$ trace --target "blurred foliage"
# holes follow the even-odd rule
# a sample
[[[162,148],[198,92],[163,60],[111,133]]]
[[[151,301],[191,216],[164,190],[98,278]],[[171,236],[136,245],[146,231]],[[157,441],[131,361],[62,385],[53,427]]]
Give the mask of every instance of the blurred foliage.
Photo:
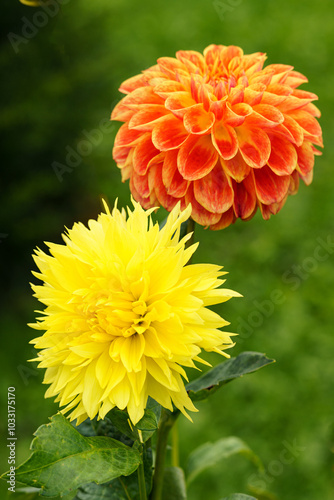
[[[17,464],[27,458],[32,432],[57,410],[57,405],[43,398],[42,373],[26,360],[34,356],[29,341],[34,336],[25,323],[33,320],[36,304],[29,289],[32,250],[46,240],[59,241],[62,230],[77,220],[85,222],[100,211],[102,194],[112,204],[117,196],[122,207],[130,201],[128,185],[121,183],[120,174],[112,159],[112,144],[119,124],[102,128],[119,96],[117,89],[122,81],[154,63],[159,56],[173,56],[178,49],[202,50],[211,43],[240,45],[247,54],[256,51],[268,52],[268,63],[288,63],[308,76],[310,83],[302,87],[318,94],[325,145],[324,155],[316,160],[314,181],[310,187],[301,186],[299,194],[290,198],[281,212],[266,223],[258,215],[250,222],[235,225],[217,233],[198,228],[197,235],[201,243],[195,260],[223,264],[229,272],[227,287],[240,291],[245,297],[223,305],[221,312],[232,322],[231,329],[240,333],[233,355],[245,350],[261,351],[276,359],[276,364],[226,387],[206,402],[198,402],[200,412],[194,416],[194,424],[181,420],[181,465],[185,465],[187,456],[193,449],[209,440],[214,441],[233,434],[246,441],[265,464],[264,485],[280,499],[308,500],[333,498],[332,411],[329,404],[333,393],[334,367],[332,360],[333,347],[334,269],[333,263],[334,215],[332,170],[334,146],[330,138],[333,131],[334,103],[332,96],[334,77],[332,66],[334,47],[334,23],[331,0],[310,1],[284,0],[277,2],[262,0],[219,1],[189,0],[168,2],[124,0],[65,0],[53,2],[54,12],[26,6],[14,0],[5,0],[1,20],[0,61],[3,78],[0,135],[2,143],[0,246],[3,297],[0,320],[3,344],[1,362],[4,375],[0,383],[0,401],[5,405],[8,386],[16,386],[17,410]],[[253,467],[239,458],[234,457],[199,477],[190,487],[189,498],[215,500],[237,491],[252,493],[246,486],[257,475]],[[57,177],[53,162],[64,165],[70,150],[75,166]],[[96,142],[74,159],[73,151],[83,150],[87,134]],[[282,460],[287,444],[296,451],[288,464]],[[7,449],[1,446],[1,471],[6,469]],[[319,237],[327,246],[318,259]],[[218,363],[217,355],[207,356],[213,364]]]

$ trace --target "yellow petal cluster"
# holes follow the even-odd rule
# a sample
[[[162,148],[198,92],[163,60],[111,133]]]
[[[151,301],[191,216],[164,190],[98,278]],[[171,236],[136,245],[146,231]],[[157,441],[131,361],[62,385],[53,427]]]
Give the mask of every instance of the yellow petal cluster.
[[[32,327],[46,332],[32,341],[38,351],[39,368],[46,368],[44,383],[50,384],[45,397],[55,397],[65,413],[72,409],[69,417],[79,423],[88,418],[103,418],[113,408],[126,409],[134,425],[142,418],[149,395],[165,408],[172,410],[172,403],[186,415],[186,410],[196,411],[185,389],[183,379],[187,379],[184,367],[195,367],[194,362],[203,362],[199,356],[202,350],[218,352],[228,357],[224,350],[234,345],[229,334],[218,329],[229,323],[205,306],[223,302],[239,294],[231,290],[218,288],[224,281],[218,278],[224,274],[219,266],[208,264],[186,265],[198,246],[194,244],[186,248],[189,234],[180,240],[180,225],[190,217],[191,205],[182,212],[179,204],[172,210],[163,229],[151,219],[152,210],[146,211],[134,201],[134,211],[118,210],[116,204],[111,214],[108,208],[94,220],[88,221],[88,228],[78,222],[62,236],[65,244],[48,243],[50,255],[39,249],[35,251],[34,259],[40,271],[32,273],[44,283],[40,285],[32,285],[36,297],[46,306],[41,316]]]

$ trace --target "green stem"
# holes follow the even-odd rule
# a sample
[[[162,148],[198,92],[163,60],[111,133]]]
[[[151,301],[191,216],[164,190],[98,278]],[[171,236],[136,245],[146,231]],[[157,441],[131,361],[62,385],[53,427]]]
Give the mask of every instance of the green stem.
[[[186,249],[194,243],[195,229],[195,221],[191,218],[189,218],[187,223],[187,227],[186,234],[188,234],[192,232],[192,235],[190,239],[186,242],[185,247]]]
[[[166,450],[168,439],[169,433],[177,417],[179,412],[173,414],[163,409],[160,426],[157,433],[156,458],[155,463],[155,467],[153,479],[153,485],[150,500],[161,500],[162,496],[163,486],[164,469],[165,465]]]
[[[178,428],[176,424],[175,424],[172,429],[172,464],[175,468],[179,466],[179,437]]]
[[[140,496],[140,500],[147,500],[146,490],[145,481],[144,466],[144,462],[142,461],[137,470],[138,474],[139,492]],[[142,453],[142,457],[143,459],[143,455]]]

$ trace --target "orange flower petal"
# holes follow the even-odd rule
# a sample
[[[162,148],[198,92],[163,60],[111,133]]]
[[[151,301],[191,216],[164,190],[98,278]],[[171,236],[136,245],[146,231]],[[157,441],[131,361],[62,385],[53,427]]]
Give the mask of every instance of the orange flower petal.
[[[233,202],[233,191],[224,172],[219,160],[211,172],[201,179],[194,181],[193,190],[194,188],[194,195],[197,201],[208,211],[216,213],[220,213],[224,212],[230,208]]]
[[[129,155],[133,151],[132,147],[123,146],[119,147],[115,146],[113,150],[113,158],[115,161],[118,167],[123,167]]]
[[[183,92],[186,90],[183,84],[177,81],[165,80],[164,82],[158,83],[160,84],[154,86],[154,92],[164,99],[171,95],[175,92]]]
[[[222,121],[215,123],[212,129],[212,143],[223,159],[229,160],[235,156],[238,150],[238,142],[236,133],[234,129],[228,125],[224,125]]]
[[[146,198],[150,196],[150,191],[148,180],[148,176],[146,175],[138,175],[135,170],[134,172],[133,170],[132,180],[133,178],[133,183],[138,193],[139,193],[141,197]]]
[[[255,188],[257,196],[260,202],[266,205],[279,202],[282,200],[287,193],[289,187],[290,179],[289,175],[278,176],[267,166],[262,167],[264,168],[254,170],[252,171],[254,176]]]
[[[179,199],[172,196],[167,193],[166,188],[163,182],[162,175],[162,164],[158,165],[154,165],[149,171],[148,175],[149,187],[151,191],[154,191],[156,197],[160,205],[164,207],[167,211],[171,211],[175,206]]]
[[[173,149],[178,148],[183,144],[189,135],[185,129],[182,122],[172,115],[168,115],[155,126],[152,132],[152,141],[156,148],[157,148],[161,151],[165,151]]]
[[[292,117],[287,114],[284,114],[284,123],[280,124],[275,127],[275,133],[281,134],[293,143],[299,146],[303,143],[304,137],[304,133],[302,127]]]
[[[203,136],[189,136],[180,148],[177,159],[178,169],[185,180],[194,180],[202,178],[210,172],[214,167],[218,158],[218,154],[212,144],[210,136],[205,135]]]
[[[122,121],[127,121],[132,117],[135,112],[134,110],[129,108],[123,104],[123,98],[115,107],[112,112],[111,115],[111,120]]]
[[[205,66],[205,61],[203,55],[196,51],[192,51],[188,50],[190,51],[180,51],[176,52],[176,56],[180,61],[184,63],[187,68],[190,72],[196,72],[200,71],[201,74],[204,74]]]
[[[183,119],[183,123],[185,128],[189,133],[196,134],[203,134],[210,130],[215,121],[215,117],[214,113],[205,111],[203,105],[204,104],[198,104],[188,109],[184,115]]]
[[[233,188],[234,194],[233,209],[236,217],[240,217],[242,219],[247,219],[251,217],[255,213],[257,206],[257,202],[255,194],[254,181],[251,174],[240,183],[233,181]]]
[[[150,193],[149,197],[146,198],[140,195],[136,189],[135,185],[134,184],[133,175],[130,179],[130,189],[133,197],[144,209],[148,209],[159,204],[154,191],[151,190]]]
[[[165,103],[165,107],[170,110],[173,114],[179,118],[183,118],[186,111],[192,106],[196,105],[197,103],[191,96],[188,92],[176,92],[171,95],[166,99]]]
[[[290,182],[288,192],[289,195],[293,195],[297,193],[299,186],[299,174],[297,170],[295,170],[290,176]]]
[[[287,197],[284,197],[281,201],[277,203],[273,203],[269,205],[264,205],[266,204],[259,203],[259,207],[261,211],[262,216],[264,220],[269,220],[271,216],[272,215],[276,215],[281,209],[285,203]]]
[[[250,105],[251,106],[253,106],[260,103],[262,99],[263,94],[266,89],[266,86],[262,84],[258,83],[258,84],[251,85],[245,88],[244,91],[244,102]]]
[[[177,167],[177,159],[178,151],[176,150],[166,151],[163,164],[162,171],[162,177],[163,183],[166,188],[168,194],[174,197],[180,198],[185,195],[189,182],[183,179]]]
[[[305,137],[312,136],[321,137],[322,133],[321,127],[316,119],[310,114],[303,110],[295,110],[289,113],[290,118],[294,119],[305,131]]]
[[[271,145],[267,134],[263,130],[256,128],[251,129],[243,126],[236,129],[239,145],[239,149],[246,163],[253,168],[257,169],[263,167],[268,161],[271,151]]]
[[[301,146],[297,148],[298,160],[297,170],[299,171],[302,176],[306,176],[313,169],[314,163],[314,148],[310,142],[305,141]]]
[[[174,80],[175,78],[175,73],[180,71],[183,72],[187,72],[187,68],[186,67],[182,62],[175,58],[167,57],[162,57],[157,60],[159,68],[165,74],[171,79]]]
[[[218,222],[210,226],[211,231],[212,230],[218,230],[223,229],[227,227],[231,224],[235,222],[236,218],[234,214],[233,207],[231,207],[231,208],[222,214],[221,217]]]
[[[227,174],[234,179],[238,183],[244,180],[248,176],[251,167],[245,162],[239,151],[232,159],[228,160],[221,159],[222,166]]]
[[[164,100],[154,92],[151,86],[147,86],[136,89],[132,92],[124,97],[121,102],[125,106],[140,104],[164,104]]]
[[[306,185],[310,185],[312,183],[313,179],[313,170],[311,170],[311,171],[304,175],[300,175],[302,179]]]
[[[224,114],[223,119],[225,124],[230,126],[235,127],[241,126],[244,122],[246,117],[252,113],[252,107],[245,103],[240,103],[232,105],[232,106],[227,102],[224,110]]]
[[[285,82],[286,84],[292,88],[295,88],[304,83],[308,82],[308,79],[302,74],[298,72],[294,71],[290,71]]]
[[[119,91],[126,94],[130,93],[136,89],[147,85],[147,78],[144,74],[140,74],[135,76],[128,79],[123,82],[119,89]]]
[[[297,153],[296,149],[292,143],[284,138],[274,134],[269,136],[271,141],[271,154],[267,162],[269,166],[274,173],[278,175],[290,175],[295,169],[297,165]]]
[[[129,130],[128,125],[129,124],[125,123],[119,129],[115,138],[115,143],[114,143],[116,147],[125,146],[132,146],[137,144],[141,140],[142,136],[143,135],[141,131],[133,130]]]
[[[271,128],[275,127],[284,121],[284,116],[276,107],[264,104],[261,104],[253,106],[253,113],[246,117],[246,122],[247,126],[253,126],[263,128],[261,127]]]
[[[191,216],[195,222],[201,225],[205,226],[209,226],[218,222],[221,217],[221,213],[214,213],[210,212],[203,207],[200,203],[198,203],[194,195],[193,189],[193,185],[191,183],[185,196],[185,202],[187,206],[190,202],[192,206],[192,212]]]
[[[161,118],[168,114],[168,110],[162,105],[154,104],[146,105],[146,106],[133,115],[129,122],[129,128],[134,129],[145,132],[152,131],[154,127],[158,122]]]
[[[133,165],[136,172],[140,175],[145,175],[149,166],[149,161],[159,154],[159,150],[155,148],[152,142],[151,137],[149,133],[146,133],[143,137],[140,143],[138,143],[134,150],[133,157]]]

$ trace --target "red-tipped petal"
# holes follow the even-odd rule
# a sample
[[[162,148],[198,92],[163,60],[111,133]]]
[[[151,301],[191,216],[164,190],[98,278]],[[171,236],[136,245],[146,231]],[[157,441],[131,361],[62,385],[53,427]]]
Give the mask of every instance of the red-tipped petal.
[[[163,105],[152,104],[146,106],[142,109],[135,113],[130,120],[128,125],[130,129],[134,129],[146,132],[151,131],[161,118],[165,116],[169,113]]]
[[[267,166],[262,167],[264,168],[254,170],[252,171],[254,176],[255,188],[257,196],[260,202],[267,205],[280,202],[284,198],[287,193],[289,187],[290,179],[289,175],[282,176],[278,176]]]
[[[251,129],[243,126],[236,129],[239,145],[239,149],[245,161],[250,167],[258,169],[264,166],[268,161],[271,151],[271,145],[267,134],[262,130],[257,128]]]
[[[210,130],[215,121],[215,117],[214,113],[205,111],[203,104],[198,104],[188,109],[184,115],[183,119],[183,123],[185,128],[189,133],[196,134],[203,134]]]
[[[182,122],[172,115],[170,114],[161,120],[154,128],[152,132],[152,141],[156,148],[157,148],[161,151],[165,151],[173,149],[178,148],[183,144],[189,135],[189,133],[185,129]]]
[[[185,202],[187,206],[190,202],[192,206],[192,212],[191,216],[195,222],[201,225],[205,226],[209,226],[218,222],[221,218],[221,214],[217,213],[210,212],[203,207],[196,199],[194,195],[193,189],[193,185],[190,184],[185,197]]]
[[[224,212],[230,208],[233,202],[233,191],[224,172],[219,160],[214,168],[208,175],[201,179],[194,181],[194,195],[197,201],[207,210],[211,212],[218,213]]]
[[[295,169],[297,165],[297,154],[296,149],[292,143],[284,138],[273,134],[270,135],[271,145],[271,154],[267,163],[272,171],[278,175],[288,175],[292,173]]]
[[[218,154],[212,144],[211,137],[207,135],[202,136],[189,136],[187,140],[182,145],[179,151],[177,160],[178,168],[183,178],[189,180],[194,180],[202,178],[210,172],[214,167],[218,158]]]
[[[238,143],[237,136],[235,130],[231,126],[227,125],[225,126],[221,120],[220,122],[215,122],[214,126],[213,126],[211,135],[212,137],[212,142],[214,146],[222,158],[228,160],[234,157],[238,150]]]
[[[222,166],[227,174],[234,179],[238,183],[244,180],[248,176],[251,167],[245,162],[239,151],[238,151],[236,155],[230,160],[225,160],[221,159]]]
[[[146,133],[143,137],[140,143],[135,147],[133,155],[133,165],[136,172],[140,175],[145,175],[149,166],[149,162],[161,152],[157,149],[156,149],[152,142],[151,137],[149,133]]]
[[[162,171],[162,177],[163,183],[166,188],[168,194],[174,197],[180,198],[184,196],[188,186],[189,182],[184,179],[181,175],[177,167],[177,159],[178,151],[176,150],[166,151]]]

